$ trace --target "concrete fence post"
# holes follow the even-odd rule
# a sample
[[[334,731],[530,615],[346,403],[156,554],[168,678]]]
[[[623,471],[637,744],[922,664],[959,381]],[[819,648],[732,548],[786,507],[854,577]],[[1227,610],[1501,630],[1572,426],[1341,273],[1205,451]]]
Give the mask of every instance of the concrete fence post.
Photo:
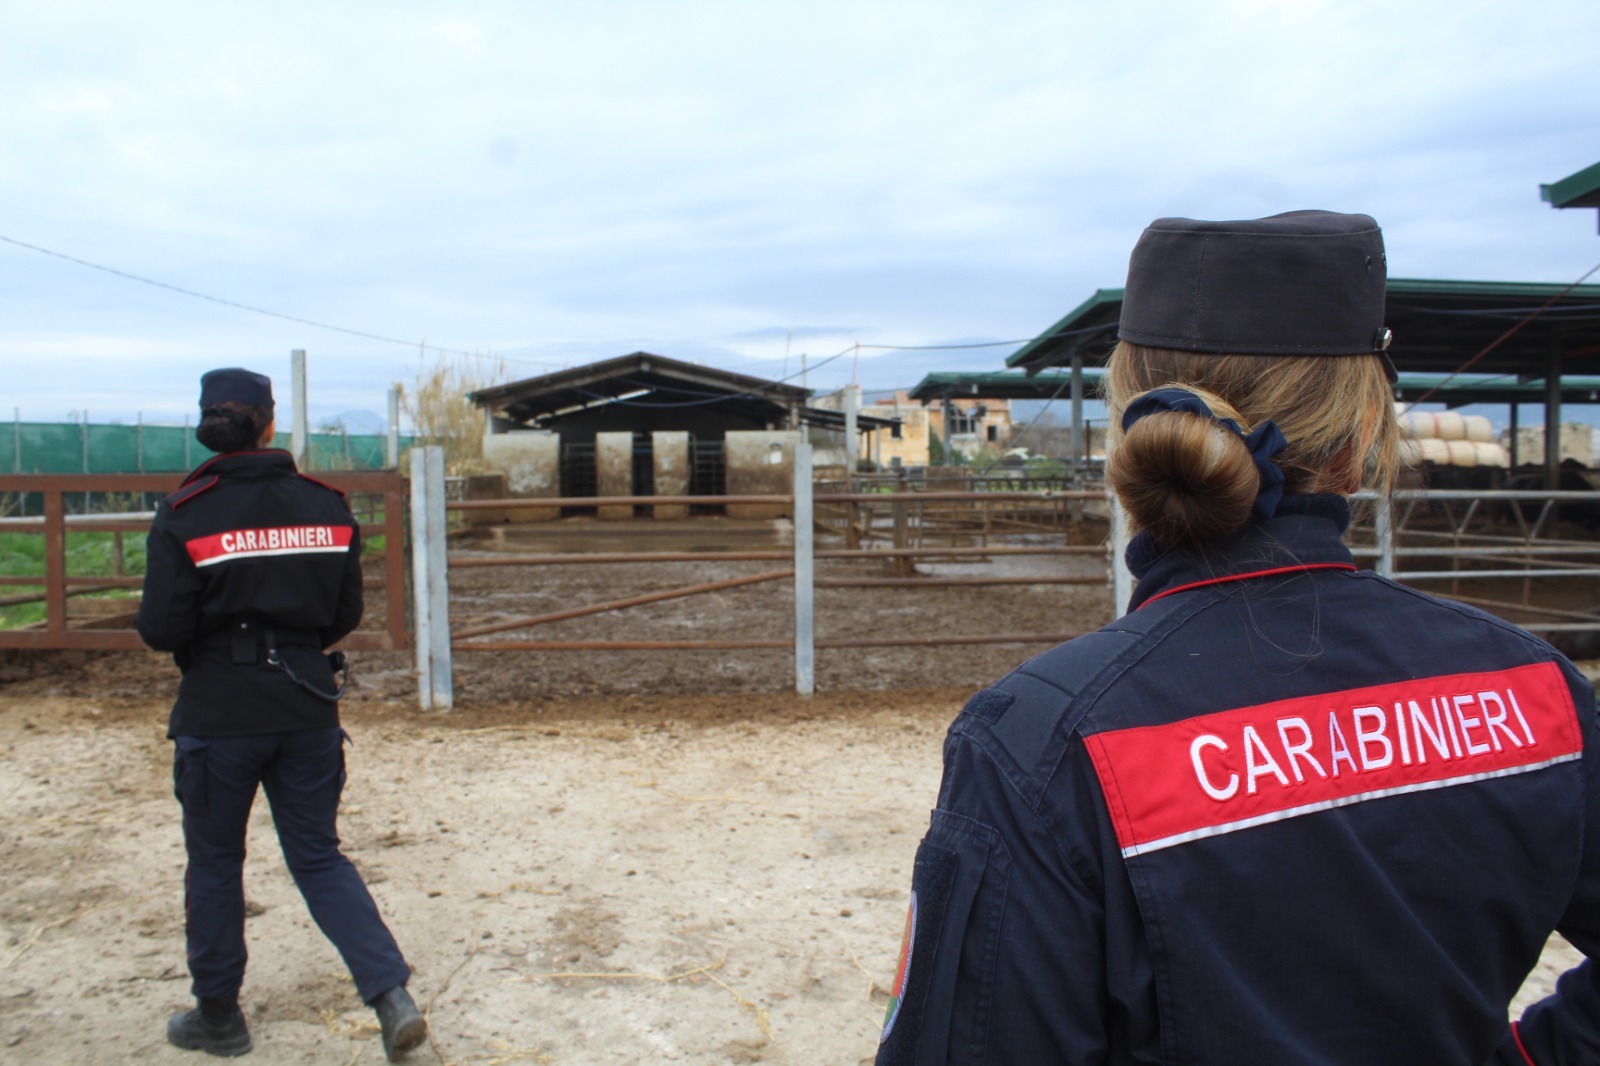
[[[386,464],[389,469],[399,469],[399,427],[400,405],[400,386],[392,385],[388,391],[388,414]]]
[[[851,493],[855,492],[855,481],[859,463],[860,441],[858,434],[858,405],[857,386],[852,383],[846,387],[844,400],[845,430],[845,450],[847,458],[846,483],[846,492]]]
[[[1374,523],[1378,547],[1377,572],[1380,576],[1393,579],[1395,572],[1395,543],[1392,501],[1386,494],[1376,500],[1374,506]]]
[[[419,705],[423,710],[450,711],[454,705],[448,608],[444,458],[442,446],[411,448],[411,507],[414,632]]]
[[[309,468],[310,442],[310,429],[307,406],[306,351],[297,349],[291,351],[291,363],[292,413],[294,421],[291,452],[297,467],[304,470]]]
[[[795,611],[795,690],[798,695],[809,698],[815,691],[814,669],[813,566],[814,525],[813,518],[812,445],[802,441],[795,445],[793,466],[794,498],[793,516]]]

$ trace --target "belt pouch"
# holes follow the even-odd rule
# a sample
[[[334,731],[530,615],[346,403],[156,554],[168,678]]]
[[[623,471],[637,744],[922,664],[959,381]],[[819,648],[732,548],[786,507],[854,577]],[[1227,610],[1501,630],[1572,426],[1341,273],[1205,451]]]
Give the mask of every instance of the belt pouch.
[[[253,665],[259,662],[259,643],[256,625],[249,619],[240,619],[232,623],[231,642],[231,662],[240,665]]]

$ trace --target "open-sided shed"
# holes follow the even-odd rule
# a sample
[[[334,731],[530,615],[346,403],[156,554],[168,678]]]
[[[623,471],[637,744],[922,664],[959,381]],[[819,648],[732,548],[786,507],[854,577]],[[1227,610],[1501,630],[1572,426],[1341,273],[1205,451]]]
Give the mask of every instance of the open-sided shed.
[[[806,427],[837,430],[848,424],[844,413],[809,406],[807,388],[641,352],[474,391],[468,398],[486,412],[485,458],[506,475],[512,494],[529,496],[722,495],[785,491],[793,445]],[[893,423],[864,416],[857,421],[858,433]]]
[[[1451,404],[1486,402],[1485,378],[1496,378],[1525,387],[1533,383],[1530,395],[1516,389],[1518,401],[1544,404],[1546,425],[1559,425],[1562,401],[1583,402],[1587,389],[1570,392],[1562,386],[1562,375],[1600,368],[1600,285],[1567,285],[1539,283],[1389,279],[1385,322],[1395,335],[1390,354],[1402,376],[1462,374],[1459,378],[1437,381],[1401,398]],[[1102,363],[1114,343],[1124,290],[1101,289],[1007,359],[1007,365],[1034,376],[1048,368],[1082,368]],[[1546,448],[1547,481],[1557,483],[1558,435],[1550,433]]]

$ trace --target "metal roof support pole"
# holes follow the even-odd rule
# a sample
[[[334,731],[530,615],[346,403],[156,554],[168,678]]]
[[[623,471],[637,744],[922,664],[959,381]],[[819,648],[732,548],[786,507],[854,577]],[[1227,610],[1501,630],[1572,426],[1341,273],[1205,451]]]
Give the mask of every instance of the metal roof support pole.
[[[1509,450],[1509,467],[1513,472],[1519,464],[1519,446],[1518,442],[1519,428],[1519,403],[1514,400],[1509,405]]]
[[[411,449],[411,516],[414,611],[414,633],[419,707],[426,711],[450,711],[454,705],[448,601],[445,511],[444,448],[436,446]]]
[[[953,412],[953,405],[947,393],[942,400],[943,465],[947,467],[955,466],[952,440]]]
[[[812,446],[804,441],[795,444],[793,462],[793,485],[794,505],[793,516],[795,612],[794,640],[795,644],[795,690],[799,696],[810,697],[815,691],[814,668],[814,625],[813,604],[814,582],[814,544],[812,460]]]
[[[1545,473],[1544,488],[1548,491],[1554,491],[1559,488],[1561,420],[1561,344],[1558,336],[1552,335],[1547,339],[1545,365],[1545,453],[1544,457]]]
[[[1072,474],[1075,478],[1081,474],[1086,458],[1084,447],[1083,426],[1083,361],[1081,355],[1075,353],[1071,359],[1071,380]]]
[[[298,349],[291,350],[292,414],[294,421],[291,454],[298,468],[308,469],[310,430],[307,411],[306,373],[306,351]]]

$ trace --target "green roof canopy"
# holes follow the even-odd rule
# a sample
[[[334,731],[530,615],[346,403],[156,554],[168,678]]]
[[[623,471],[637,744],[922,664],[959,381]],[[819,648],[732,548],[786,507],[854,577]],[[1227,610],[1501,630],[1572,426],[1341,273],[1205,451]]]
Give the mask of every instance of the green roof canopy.
[[[1401,374],[1452,373],[1492,344],[1494,348],[1470,369],[1475,373],[1518,376],[1529,380],[1542,377],[1551,345],[1559,346],[1565,368],[1577,373],[1600,367],[1600,285],[1569,286],[1541,283],[1391,279],[1387,288],[1386,324],[1395,332],[1390,354]],[[1044,367],[1069,365],[1076,354],[1089,363],[1101,363],[1113,344],[1123,296],[1122,288],[1100,290],[1006,360],[1008,366],[1036,373]],[[1501,337],[1535,311],[1540,312],[1507,337]]]
[[[1540,200],[1551,203],[1554,208],[1587,207],[1600,207],[1600,163],[1597,163],[1552,184],[1540,184]]]
[[[1046,370],[1031,375],[1023,371],[977,372],[931,372],[908,393],[910,398],[926,403],[948,398],[966,397],[1013,400],[1047,400],[1057,397],[1069,397],[1071,373],[1065,370]],[[1086,394],[1096,388],[1104,370],[1098,368],[1086,368],[1083,374]]]

